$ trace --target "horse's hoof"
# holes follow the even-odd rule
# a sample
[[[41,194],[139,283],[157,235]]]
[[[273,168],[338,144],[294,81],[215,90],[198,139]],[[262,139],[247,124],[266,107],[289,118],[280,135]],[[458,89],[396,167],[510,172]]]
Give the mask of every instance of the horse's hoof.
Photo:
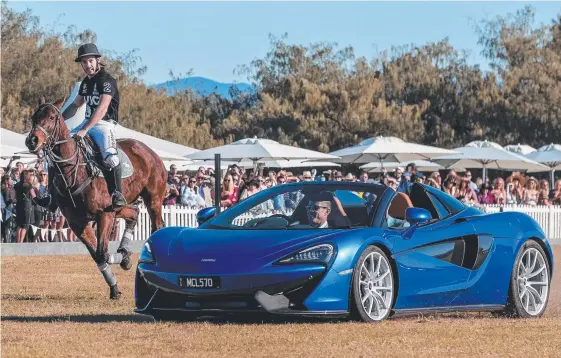
[[[116,285],[110,287],[110,299],[114,300],[118,300],[121,296],[121,293]]]
[[[122,260],[120,264],[120,265],[123,270],[130,270],[132,266],[132,262],[131,257],[130,259],[131,254],[128,250],[124,249],[121,249],[117,250],[117,252],[122,254]]]

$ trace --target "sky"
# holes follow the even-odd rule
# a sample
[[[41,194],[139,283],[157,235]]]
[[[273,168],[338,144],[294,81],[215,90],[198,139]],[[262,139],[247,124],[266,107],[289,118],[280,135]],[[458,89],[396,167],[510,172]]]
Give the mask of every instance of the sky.
[[[481,55],[473,25],[475,21],[515,12],[528,3],[523,2],[254,2],[48,2],[9,1],[7,5],[18,12],[30,8],[33,14],[40,17],[42,26],[63,32],[68,25],[75,25],[78,30],[92,29],[97,35],[97,43],[101,50],[106,49],[122,53],[137,48],[148,73],[142,78],[148,85],[170,80],[169,71],[180,74],[193,69],[193,75],[205,77],[221,82],[243,82],[247,79],[233,73],[234,69],[257,58],[263,58],[269,49],[269,34],[279,37],[287,32],[289,43],[305,45],[321,41],[336,42],[340,47],[353,46],[356,57],[363,56],[369,59],[394,45],[421,44],[438,41],[446,37],[455,48],[470,51],[469,63],[480,64],[483,70],[489,69],[488,63]],[[555,16],[561,12],[561,2],[532,2],[536,15],[536,23],[549,24]]]

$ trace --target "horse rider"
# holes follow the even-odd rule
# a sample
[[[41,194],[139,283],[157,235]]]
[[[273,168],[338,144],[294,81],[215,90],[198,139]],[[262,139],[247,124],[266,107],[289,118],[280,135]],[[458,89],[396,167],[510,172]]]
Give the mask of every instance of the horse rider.
[[[116,80],[105,70],[105,66],[100,60],[101,55],[94,43],[88,43],[79,47],[75,62],[79,62],[86,75],[80,85],[78,93],[75,99],[63,113],[63,118],[70,118],[74,116],[78,108],[86,104],[85,120],[70,133],[79,141],[88,134],[99,148],[103,160],[109,169],[104,172],[110,194],[112,198],[112,205],[114,210],[127,205],[126,201],[121,188],[121,164],[117,152],[115,127],[118,121],[119,93]]]

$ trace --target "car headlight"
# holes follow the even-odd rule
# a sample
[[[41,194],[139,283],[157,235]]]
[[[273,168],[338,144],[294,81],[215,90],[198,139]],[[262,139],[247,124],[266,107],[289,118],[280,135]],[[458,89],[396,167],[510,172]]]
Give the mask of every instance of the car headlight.
[[[334,253],[334,249],[333,245],[329,244],[321,244],[298,252],[278,261],[278,263],[286,264],[287,263],[328,263],[332,258]]]
[[[139,263],[149,263],[151,264],[155,263],[155,259],[151,248],[150,242],[147,241],[141,251],[139,259]]]

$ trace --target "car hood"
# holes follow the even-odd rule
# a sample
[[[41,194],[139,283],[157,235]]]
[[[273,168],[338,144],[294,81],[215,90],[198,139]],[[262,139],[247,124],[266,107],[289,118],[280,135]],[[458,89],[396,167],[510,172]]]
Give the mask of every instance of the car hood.
[[[182,272],[196,274],[231,273],[250,272],[261,268],[297,251],[319,242],[332,240],[337,234],[343,231],[339,229],[313,230],[226,230],[204,229],[177,229],[167,233],[160,238],[152,237],[152,248],[159,268],[168,272]]]

